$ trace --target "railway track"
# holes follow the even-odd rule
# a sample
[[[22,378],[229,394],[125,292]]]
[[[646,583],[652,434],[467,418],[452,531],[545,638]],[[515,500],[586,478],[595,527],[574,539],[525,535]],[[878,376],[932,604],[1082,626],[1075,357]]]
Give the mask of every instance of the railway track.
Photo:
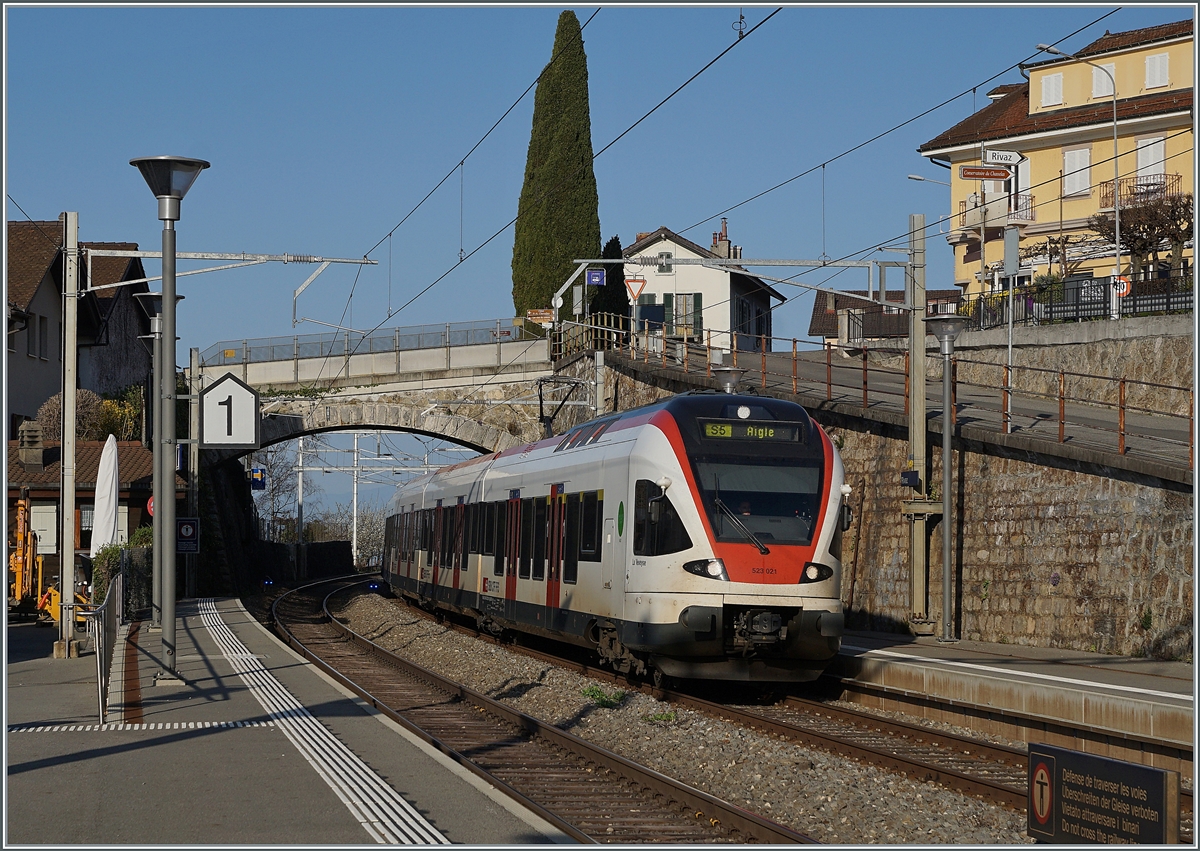
[[[646,683],[634,683],[610,670],[527,646],[504,644],[510,650],[593,677],[635,688],[659,699],[718,718],[864,762],[875,764],[922,781],[933,781],[951,789],[1023,812],[1027,806],[1028,760],[1027,751],[859,711],[835,707],[819,701],[790,696],[774,705],[747,706],[709,700],[682,691],[657,688]],[[1193,803],[1191,790],[1181,791],[1181,841],[1190,842],[1193,835]],[[442,619],[445,626],[485,641],[498,643],[494,637],[465,625]],[[415,607],[407,610],[428,617],[435,617]]]
[[[338,622],[328,611],[328,598],[360,582],[360,578],[317,583],[282,594],[272,606],[272,625],[288,644],[380,710],[465,767],[483,777],[577,841],[593,843],[658,842],[684,844],[713,843],[812,843],[806,836],[636,764],[389,653]]]

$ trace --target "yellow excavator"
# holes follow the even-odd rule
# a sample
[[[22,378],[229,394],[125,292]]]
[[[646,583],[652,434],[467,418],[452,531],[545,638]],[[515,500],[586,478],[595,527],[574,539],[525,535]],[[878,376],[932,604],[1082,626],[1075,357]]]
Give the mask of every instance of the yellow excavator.
[[[38,543],[36,534],[31,527],[31,508],[27,488],[22,490],[21,496],[17,501],[15,543],[10,547],[8,589],[8,606],[11,615],[36,615],[41,594],[42,557],[37,553]]]
[[[32,528],[31,502],[27,488],[23,488],[16,507],[15,543],[11,548],[9,563],[8,592],[8,610],[11,617],[37,617],[40,623],[57,623],[61,616],[61,597],[57,586],[46,587],[43,556],[38,553],[38,535]],[[85,604],[89,602],[85,596],[75,594],[76,602]]]

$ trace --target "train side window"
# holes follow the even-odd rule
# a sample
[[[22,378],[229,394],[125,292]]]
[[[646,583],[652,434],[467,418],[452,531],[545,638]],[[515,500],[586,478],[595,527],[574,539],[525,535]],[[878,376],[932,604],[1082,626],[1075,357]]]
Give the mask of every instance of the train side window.
[[[433,566],[434,538],[434,509],[425,509],[424,513],[425,517],[423,526],[424,548],[426,552],[425,560],[427,566]]]
[[[577,582],[579,554],[579,540],[580,524],[579,520],[580,504],[580,494],[576,493],[567,494],[566,505],[563,577],[563,583],[573,584]]]
[[[440,559],[440,565],[443,567],[448,567],[452,565],[453,521],[454,518],[450,508],[443,508],[441,512]]]
[[[496,503],[485,503],[480,505],[482,510],[481,523],[481,533],[480,554],[489,556],[494,554],[496,507]]]
[[[598,492],[593,491],[582,494],[580,532],[579,556],[581,561],[597,562],[601,560],[601,529],[603,509],[603,502]]]
[[[634,555],[663,555],[682,551],[691,547],[692,543],[670,499],[657,484],[646,480],[638,480],[635,485],[634,516]]]
[[[525,579],[530,578],[533,550],[533,541],[534,531],[533,520],[532,499],[521,500],[521,532],[519,546],[518,578]]]
[[[547,519],[547,501],[543,498],[535,498],[534,503],[534,543],[532,573],[532,578],[539,581],[544,580],[547,550],[547,543],[549,531]]]
[[[471,520],[473,516],[472,507],[464,505],[458,512],[458,527],[456,531],[456,549],[458,553],[458,563],[461,570],[467,570],[469,561],[471,537]]]

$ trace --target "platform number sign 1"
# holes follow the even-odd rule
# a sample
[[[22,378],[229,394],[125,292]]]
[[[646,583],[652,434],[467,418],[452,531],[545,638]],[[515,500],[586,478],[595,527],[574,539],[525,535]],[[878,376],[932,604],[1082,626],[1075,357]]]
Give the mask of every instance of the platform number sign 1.
[[[257,449],[260,445],[260,414],[258,393],[231,373],[227,373],[203,391],[200,397],[200,442],[203,449]]]

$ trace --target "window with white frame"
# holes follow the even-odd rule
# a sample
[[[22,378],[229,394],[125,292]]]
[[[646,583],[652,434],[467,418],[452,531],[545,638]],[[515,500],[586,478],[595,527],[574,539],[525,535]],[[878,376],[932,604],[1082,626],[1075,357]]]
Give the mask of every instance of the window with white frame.
[[[1113,93],[1113,84],[1115,80],[1115,63],[1108,63],[1092,67],[1092,98],[1111,97]]]
[[[1062,105],[1062,72],[1043,75],[1041,79],[1041,107]]]
[[[1137,173],[1140,178],[1150,178],[1162,176],[1165,172],[1165,146],[1164,137],[1157,136],[1137,140]]]
[[[1147,56],[1145,60],[1145,88],[1149,89],[1167,86],[1169,82],[1169,54],[1162,53]]]
[[[1063,193],[1064,197],[1086,194],[1090,192],[1090,146],[1077,148],[1063,149]]]

